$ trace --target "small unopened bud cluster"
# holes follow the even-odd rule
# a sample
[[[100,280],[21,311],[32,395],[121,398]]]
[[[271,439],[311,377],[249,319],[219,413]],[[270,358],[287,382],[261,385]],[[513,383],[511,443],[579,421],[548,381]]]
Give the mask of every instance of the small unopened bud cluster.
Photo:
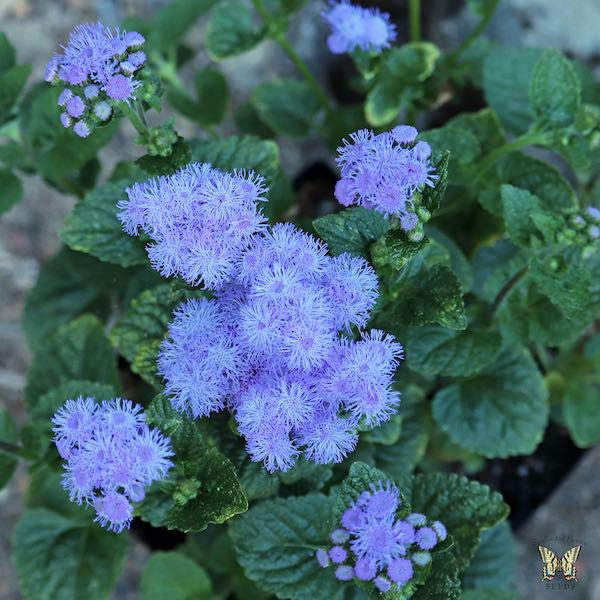
[[[362,493],[353,505],[344,512],[341,519],[341,527],[333,531],[330,536],[332,547],[317,550],[316,559],[323,568],[334,567],[336,578],[342,581],[358,580],[364,582],[371,582],[378,592],[399,591],[413,579],[418,569],[425,567],[431,562],[431,551],[447,537],[446,527],[439,521],[429,523],[425,514],[413,513],[402,519],[396,517],[401,504],[401,499],[397,488],[390,480],[372,483],[369,490]]]
[[[583,212],[576,215],[572,215],[569,219],[568,227],[558,233],[557,237],[557,241],[563,244],[570,245],[574,244],[583,247],[583,253],[584,257],[590,256],[592,253],[597,252],[600,245],[600,209],[590,206]]]
[[[134,77],[146,63],[146,55],[142,50],[145,40],[141,33],[113,31],[99,23],[79,25],[71,32],[68,44],[63,49],[63,53],[54,55],[46,67],[45,80],[54,85],[67,85],[59,96],[58,103],[63,110],[60,116],[61,123],[66,128],[73,127],[73,131],[79,136],[85,138],[97,127],[106,123],[112,116],[115,103],[131,100],[142,82]]]

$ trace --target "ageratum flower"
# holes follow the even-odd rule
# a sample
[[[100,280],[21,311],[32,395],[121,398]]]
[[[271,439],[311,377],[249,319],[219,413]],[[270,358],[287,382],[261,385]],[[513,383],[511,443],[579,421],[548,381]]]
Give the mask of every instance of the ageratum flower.
[[[366,324],[377,297],[377,279],[371,266],[363,259],[343,254],[336,257],[328,256],[325,244],[290,224],[279,224],[252,239],[238,257],[232,279],[218,290],[214,299],[189,300],[177,310],[166,341],[162,344],[158,364],[174,408],[195,417],[208,415],[226,407],[233,412],[240,432],[246,439],[248,452],[253,460],[262,462],[269,471],[289,469],[300,455],[318,463],[340,462],[356,447],[358,424],[373,426],[389,418],[399,402],[399,394],[391,389],[393,374],[403,356],[402,347],[389,335],[377,330],[362,332],[356,341],[349,337],[355,327],[359,332]],[[132,213],[143,219],[144,211],[135,209]],[[163,204],[169,197],[168,193],[160,197]]]
[[[131,235],[138,235],[141,228],[153,241],[146,247],[153,267],[166,277],[178,275],[191,285],[203,285],[208,289],[218,290],[235,276],[237,262],[255,234],[265,229],[266,221],[258,204],[265,200],[266,189],[263,178],[252,172],[225,173],[206,164],[193,163],[170,175],[135,184],[125,190],[129,199],[118,202],[119,216],[125,231]]]
[[[65,106],[68,116],[79,119],[74,126],[73,131],[81,137],[87,137],[95,127],[108,119],[112,111],[98,107],[114,101],[128,101],[134,98],[136,89],[142,84],[136,77],[137,72],[145,65],[146,57],[141,49],[145,41],[142,35],[136,32],[113,31],[100,23],[79,25],[71,32],[68,44],[63,49],[63,53],[54,55],[46,68],[46,81],[58,85],[66,85],[58,100],[59,106]],[[60,117],[64,126],[71,126],[65,117]]]
[[[392,41],[396,40],[396,30],[390,19],[390,15],[375,8],[365,8],[352,4],[346,0],[332,1],[323,16],[331,29],[331,33],[327,41],[330,51],[335,54],[341,54],[354,51],[358,49],[378,54],[384,49],[390,47]]]
[[[416,570],[425,566],[431,561],[430,550],[447,537],[447,530],[439,520],[428,525],[425,515],[414,513],[401,520],[397,515],[401,505],[401,496],[396,486],[391,481],[387,480],[371,484],[341,516],[341,529],[335,529],[330,536],[334,546],[329,549],[319,548],[314,556],[322,568],[336,566],[335,575],[339,580],[348,581],[354,578],[363,582],[372,582],[375,588],[382,593],[393,591],[401,592],[403,587],[412,580]]]
[[[144,486],[164,478],[172,464],[170,458],[173,454],[170,442],[159,430],[147,427],[141,406],[119,398],[99,404],[92,398],[69,400],[57,411],[52,420],[54,424],[54,441],[59,453],[66,461],[63,487],[69,491],[70,499],[78,504],[93,505],[97,514],[96,520],[103,526],[118,533],[129,527],[133,513],[132,503],[144,499]]]
[[[375,135],[371,130],[362,129],[350,135],[350,141],[344,140],[343,146],[339,147],[337,162],[341,169],[341,178],[336,185],[335,196],[343,206],[358,205],[377,210],[387,215],[399,216],[402,228],[408,231],[414,228],[419,222],[412,198],[414,194],[425,186],[433,187],[436,176],[430,159],[431,149],[427,143],[422,141],[416,142],[417,130],[409,126],[399,126],[390,131]]]

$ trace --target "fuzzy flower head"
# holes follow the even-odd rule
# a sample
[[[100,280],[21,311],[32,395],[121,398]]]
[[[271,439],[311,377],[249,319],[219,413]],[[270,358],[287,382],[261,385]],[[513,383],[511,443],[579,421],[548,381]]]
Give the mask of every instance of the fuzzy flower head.
[[[93,506],[97,514],[96,520],[104,527],[117,533],[129,527],[133,513],[132,503],[143,499],[145,486],[165,478],[172,464],[170,459],[173,455],[170,440],[157,430],[147,427],[141,406],[119,398],[99,404],[92,398],[69,400],[57,411],[52,420],[55,443],[60,454],[66,461],[63,486],[69,493],[71,501]]]
[[[365,8],[352,4],[347,0],[331,1],[327,10],[323,13],[323,17],[330,27],[331,33],[327,41],[330,51],[335,54],[340,54],[360,50],[380,55],[383,49],[388,48],[396,38],[396,27],[391,23],[390,15],[375,8]]]
[[[413,229],[420,221],[415,213],[414,194],[426,186],[433,187],[437,177],[430,159],[431,149],[425,141],[414,142],[418,131],[411,126],[399,126],[388,132],[376,135],[370,130],[360,130],[350,135],[350,140],[345,140],[342,146],[337,149],[338,157],[337,162],[341,170],[341,178],[336,185],[335,196],[342,206],[358,205],[400,218],[402,227],[406,230]]]
[[[342,513],[340,528],[332,532],[331,539],[335,545],[328,550],[322,548],[317,551],[316,558],[322,568],[326,568],[333,564],[336,568],[335,574],[339,580],[338,571],[364,582],[371,582],[379,592],[395,591],[400,592],[413,578],[416,571],[428,565],[431,560],[430,550],[447,537],[447,531],[439,520],[428,525],[426,516],[414,514],[405,519],[397,517],[399,510],[404,509],[399,491],[390,480],[373,483]]]
[[[91,116],[94,112],[98,102],[128,101],[134,98],[136,89],[142,84],[136,76],[145,63],[145,54],[141,50],[145,39],[137,32],[124,32],[105,27],[100,23],[77,25],[71,33],[67,45],[62,47],[63,52],[54,55],[46,68],[45,78],[48,82],[67,86],[58,99],[59,106],[65,106],[69,116],[76,118]],[[91,132],[88,125],[87,134],[82,135],[83,128],[74,131],[81,137],[86,137]]]
[[[363,332],[358,342],[347,337],[354,329],[365,327],[377,298],[378,285],[374,270],[365,260],[344,254],[332,258],[321,241],[289,224],[280,224],[252,236],[230,270],[225,271],[213,299],[189,300],[177,310],[159,355],[159,371],[166,383],[166,390],[175,409],[198,418],[226,408],[233,412],[239,432],[245,437],[247,450],[252,460],[262,462],[269,471],[289,469],[300,455],[319,464],[340,462],[357,446],[359,425],[375,426],[389,418],[396,410],[400,395],[391,389],[393,375],[402,357],[402,349],[393,337],[378,331]],[[150,226],[150,219],[176,218],[177,206],[163,215],[164,204],[170,202],[169,182],[152,181],[143,203],[131,200],[121,217],[127,228],[141,225],[150,236],[157,240],[163,225]],[[186,224],[203,213],[201,201],[210,196],[208,191],[196,192],[192,185],[186,196],[194,199],[195,214],[186,219]],[[207,221],[230,210],[230,197],[223,196],[219,206],[211,206],[205,217]],[[228,233],[212,237],[215,244],[233,244]],[[179,253],[171,254],[173,269],[178,268]],[[179,231],[173,226],[171,241]],[[136,197],[142,198],[142,190],[137,188]],[[226,222],[233,223],[236,216],[229,216]]]
[[[265,198],[266,189],[263,178],[253,172],[239,172],[227,173],[213,168],[208,164],[192,163],[171,175],[158,177],[142,183],[137,183],[126,189],[128,199],[118,203],[120,219],[126,232],[136,236],[141,228],[152,240],[147,249],[153,267],[166,277],[178,275],[191,285],[203,284],[206,288],[217,290],[234,277],[237,263],[254,236],[265,228],[265,219],[259,205]]]

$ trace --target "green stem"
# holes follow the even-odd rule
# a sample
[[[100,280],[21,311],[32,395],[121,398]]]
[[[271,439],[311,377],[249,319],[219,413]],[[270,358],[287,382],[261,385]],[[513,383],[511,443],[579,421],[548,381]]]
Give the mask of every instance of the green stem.
[[[121,102],[119,107],[123,113],[128,119],[141,136],[145,136],[148,129],[144,122],[140,117],[137,110],[130,105],[126,102]]]
[[[501,289],[498,293],[492,304],[490,308],[490,316],[493,316],[500,305],[504,299],[510,292],[521,280],[525,276],[527,272],[527,268],[525,267],[516,273]]]
[[[460,45],[457,49],[450,53],[448,57],[450,60],[454,60],[470,46],[483,32],[487,27],[495,12],[500,0],[494,0],[487,12],[476,27]]]
[[[324,109],[330,112],[332,107],[328,96],[302,59],[293,48],[287,39],[284,33],[276,29],[271,33],[271,37],[277,42],[303,76]],[[264,6],[263,0],[252,0],[255,8],[267,26],[271,26],[273,23],[271,16]]]
[[[529,132],[497,148],[488,155],[480,164],[474,183],[479,182],[483,175],[499,160],[510,153],[530,145],[543,144],[547,141],[547,134],[543,132]]]
[[[410,35],[411,41],[415,42],[421,40],[421,0],[409,0],[409,11],[410,31]]]
[[[22,449],[18,446],[4,441],[0,441],[0,452],[4,452],[6,453],[15,455],[20,456],[21,450]]]

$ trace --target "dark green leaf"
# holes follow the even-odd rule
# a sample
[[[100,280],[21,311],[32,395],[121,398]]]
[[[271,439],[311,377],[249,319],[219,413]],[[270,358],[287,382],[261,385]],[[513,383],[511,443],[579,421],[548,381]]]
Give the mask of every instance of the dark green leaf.
[[[260,118],[278,134],[294,137],[303,137],[307,136],[314,124],[316,115],[319,109],[319,101],[309,86],[303,81],[295,79],[280,79],[260,85],[254,90],[251,100]]]
[[[13,555],[22,590],[29,600],[87,600],[91,598],[101,600],[108,597],[119,575],[127,551],[127,536],[107,532],[91,522],[91,513],[88,522],[64,516],[51,510],[38,508],[26,510],[17,523],[12,537]]]
[[[176,141],[171,148],[171,153],[167,156],[160,156],[147,154],[137,159],[135,163],[151,176],[159,176],[168,175],[188,164],[191,160],[191,149],[185,140],[179,135]]]
[[[408,330],[408,334],[403,340],[405,344],[408,364],[411,369],[426,375],[440,375],[454,377],[468,377],[480,371],[494,360],[500,351],[502,340],[500,334],[495,331],[471,330],[458,331],[435,326],[427,326]]]
[[[412,600],[457,600],[460,596],[460,583],[456,561],[453,556],[446,553],[442,553],[434,554],[431,566],[430,574],[424,585],[420,586],[412,597]]]
[[[205,38],[206,48],[213,59],[219,60],[240,54],[249,50],[259,43],[266,33],[256,28],[253,17],[247,5],[238,1],[226,1],[219,3],[212,13],[206,29]]]
[[[72,249],[90,254],[101,260],[125,267],[140,264],[145,264],[148,260],[144,245],[138,237],[128,235],[124,232],[121,224],[117,217],[117,202],[126,197],[124,189],[128,183],[121,182],[117,183],[108,183],[87,194],[82,201],[78,203],[65,220],[63,227],[60,232],[61,238]]]
[[[498,359],[475,377],[454,383],[438,392],[433,401],[433,415],[439,427],[449,435],[452,441],[460,446],[488,457],[503,457],[531,453],[542,439],[549,412],[547,400],[548,395],[543,379],[530,355],[524,351],[504,351]]]
[[[16,52],[10,41],[4,32],[0,32],[0,74],[16,65]]]
[[[10,208],[21,200],[23,192],[23,187],[20,179],[10,171],[5,169],[0,169],[0,215],[5,212],[11,209]]]
[[[253,136],[238,137],[230,136],[216,140],[193,140],[192,145],[192,158],[196,161],[210,163],[213,167],[229,171],[236,169],[251,169],[267,179],[267,184],[271,186],[278,173],[279,167],[279,152],[277,144],[270,140],[263,140]]]
[[[429,240],[425,237],[419,241],[415,242],[410,239],[405,231],[401,229],[391,229],[371,246],[371,253],[373,264],[378,270],[382,270],[388,267],[396,271],[400,270],[411,260],[425,247]]]
[[[454,240],[440,230],[426,225],[425,230],[426,234],[435,242],[443,247],[448,252],[449,264],[461,283],[462,288],[465,293],[471,290],[473,279],[471,267],[467,259],[462,250]]]
[[[14,422],[8,411],[4,409],[0,409],[0,442],[5,442],[14,445],[17,441],[17,430]],[[18,462],[16,458],[7,452],[3,452],[0,447],[0,490],[5,486],[12,476]],[[2,39],[0,36],[0,43]]]
[[[309,495],[298,498],[292,497],[266,501],[254,507],[232,525],[231,533],[238,558],[248,578],[257,583],[260,587],[282,599],[303,600],[312,600],[319,598],[338,600],[343,596],[344,585],[336,580],[331,570],[321,569],[314,557],[316,549],[328,544],[328,536],[332,528],[331,522],[332,500],[321,495]]]
[[[536,118],[549,121],[558,126],[569,125],[574,119],[581,102],[581,82],[572,64],[557,49],[547,49],[542,55],[534,67],[529,94],[531,107]]]
[[[212,591],[209,577],[201,567],[188,557],[176,552],[155,552],[146,564],[142,577],[140,589],[140,600],[147,600],[198,600],[217,600],[218,596]]]
[[[578,447],[585,448],[595,445],[600,438],[600,412],[598,408],[600,393],[600,371],[597,359],[596,364],[586,361],[568,377],[564,394],[562,409],[565,422],[573,440]]]
[[[441,520],[455,543],[447,552],[455,558],[458,570],[462,571],[470,562],[479,544],[480,532],[497,524],[507,516],[509,509],[499,493],[493,491],[487,486],[458,475],[443,473],[414,474],[409,487],[404,486],[401,490],[410,506],[412,511],[426,514],[429,520]]]
[[[484,63],[483,76],[483,86],[487,102],[497,113],[504,126],[509,130],[518,134],[525,133],[533,121],[534,116],[529,103],[529,88],[535,66],[543,52],[539,49],[523,47],[503,47],[491,49]]]
[[[74,379],[83,379],[111,385],[119,392],[120,384],[115,355],[101,323],[97,318],[90,315],[85,315],[59,328],[57,332],[41,345],[32,362],[28,373],[25,397],[29,408],[33,409],[43,394],[61,384]]]
[[[313,222],[313,226],[322,239],[326,242],[332,254],[337,255],[345,252],[365,257],[369,257],[369,246],[384,235],[389,230],[389,222],[380,212],[359,207],[343,210],[338,213],[319,218]]]
[[[195,83],[197,103],[199,109],[194,118],[194,120],[203,126],[211,126],[219,123],[224,119],[228,101],[229,91],[226,79],[220,71],[213,67],[205,67],[195,76]]]
[[[7,114],[17,101],[26,83],[31,70],[31,65],[18,65],[12,67],[5,71],[0,73],[0,123],[6,119]]]
[[[515,570],[517,563],[516,548],[510,525],[507,520],[482,533],[480,544],[469,566],[462,576],[463,586],[467,588],[500,588],[511,585],[515,576]]]

